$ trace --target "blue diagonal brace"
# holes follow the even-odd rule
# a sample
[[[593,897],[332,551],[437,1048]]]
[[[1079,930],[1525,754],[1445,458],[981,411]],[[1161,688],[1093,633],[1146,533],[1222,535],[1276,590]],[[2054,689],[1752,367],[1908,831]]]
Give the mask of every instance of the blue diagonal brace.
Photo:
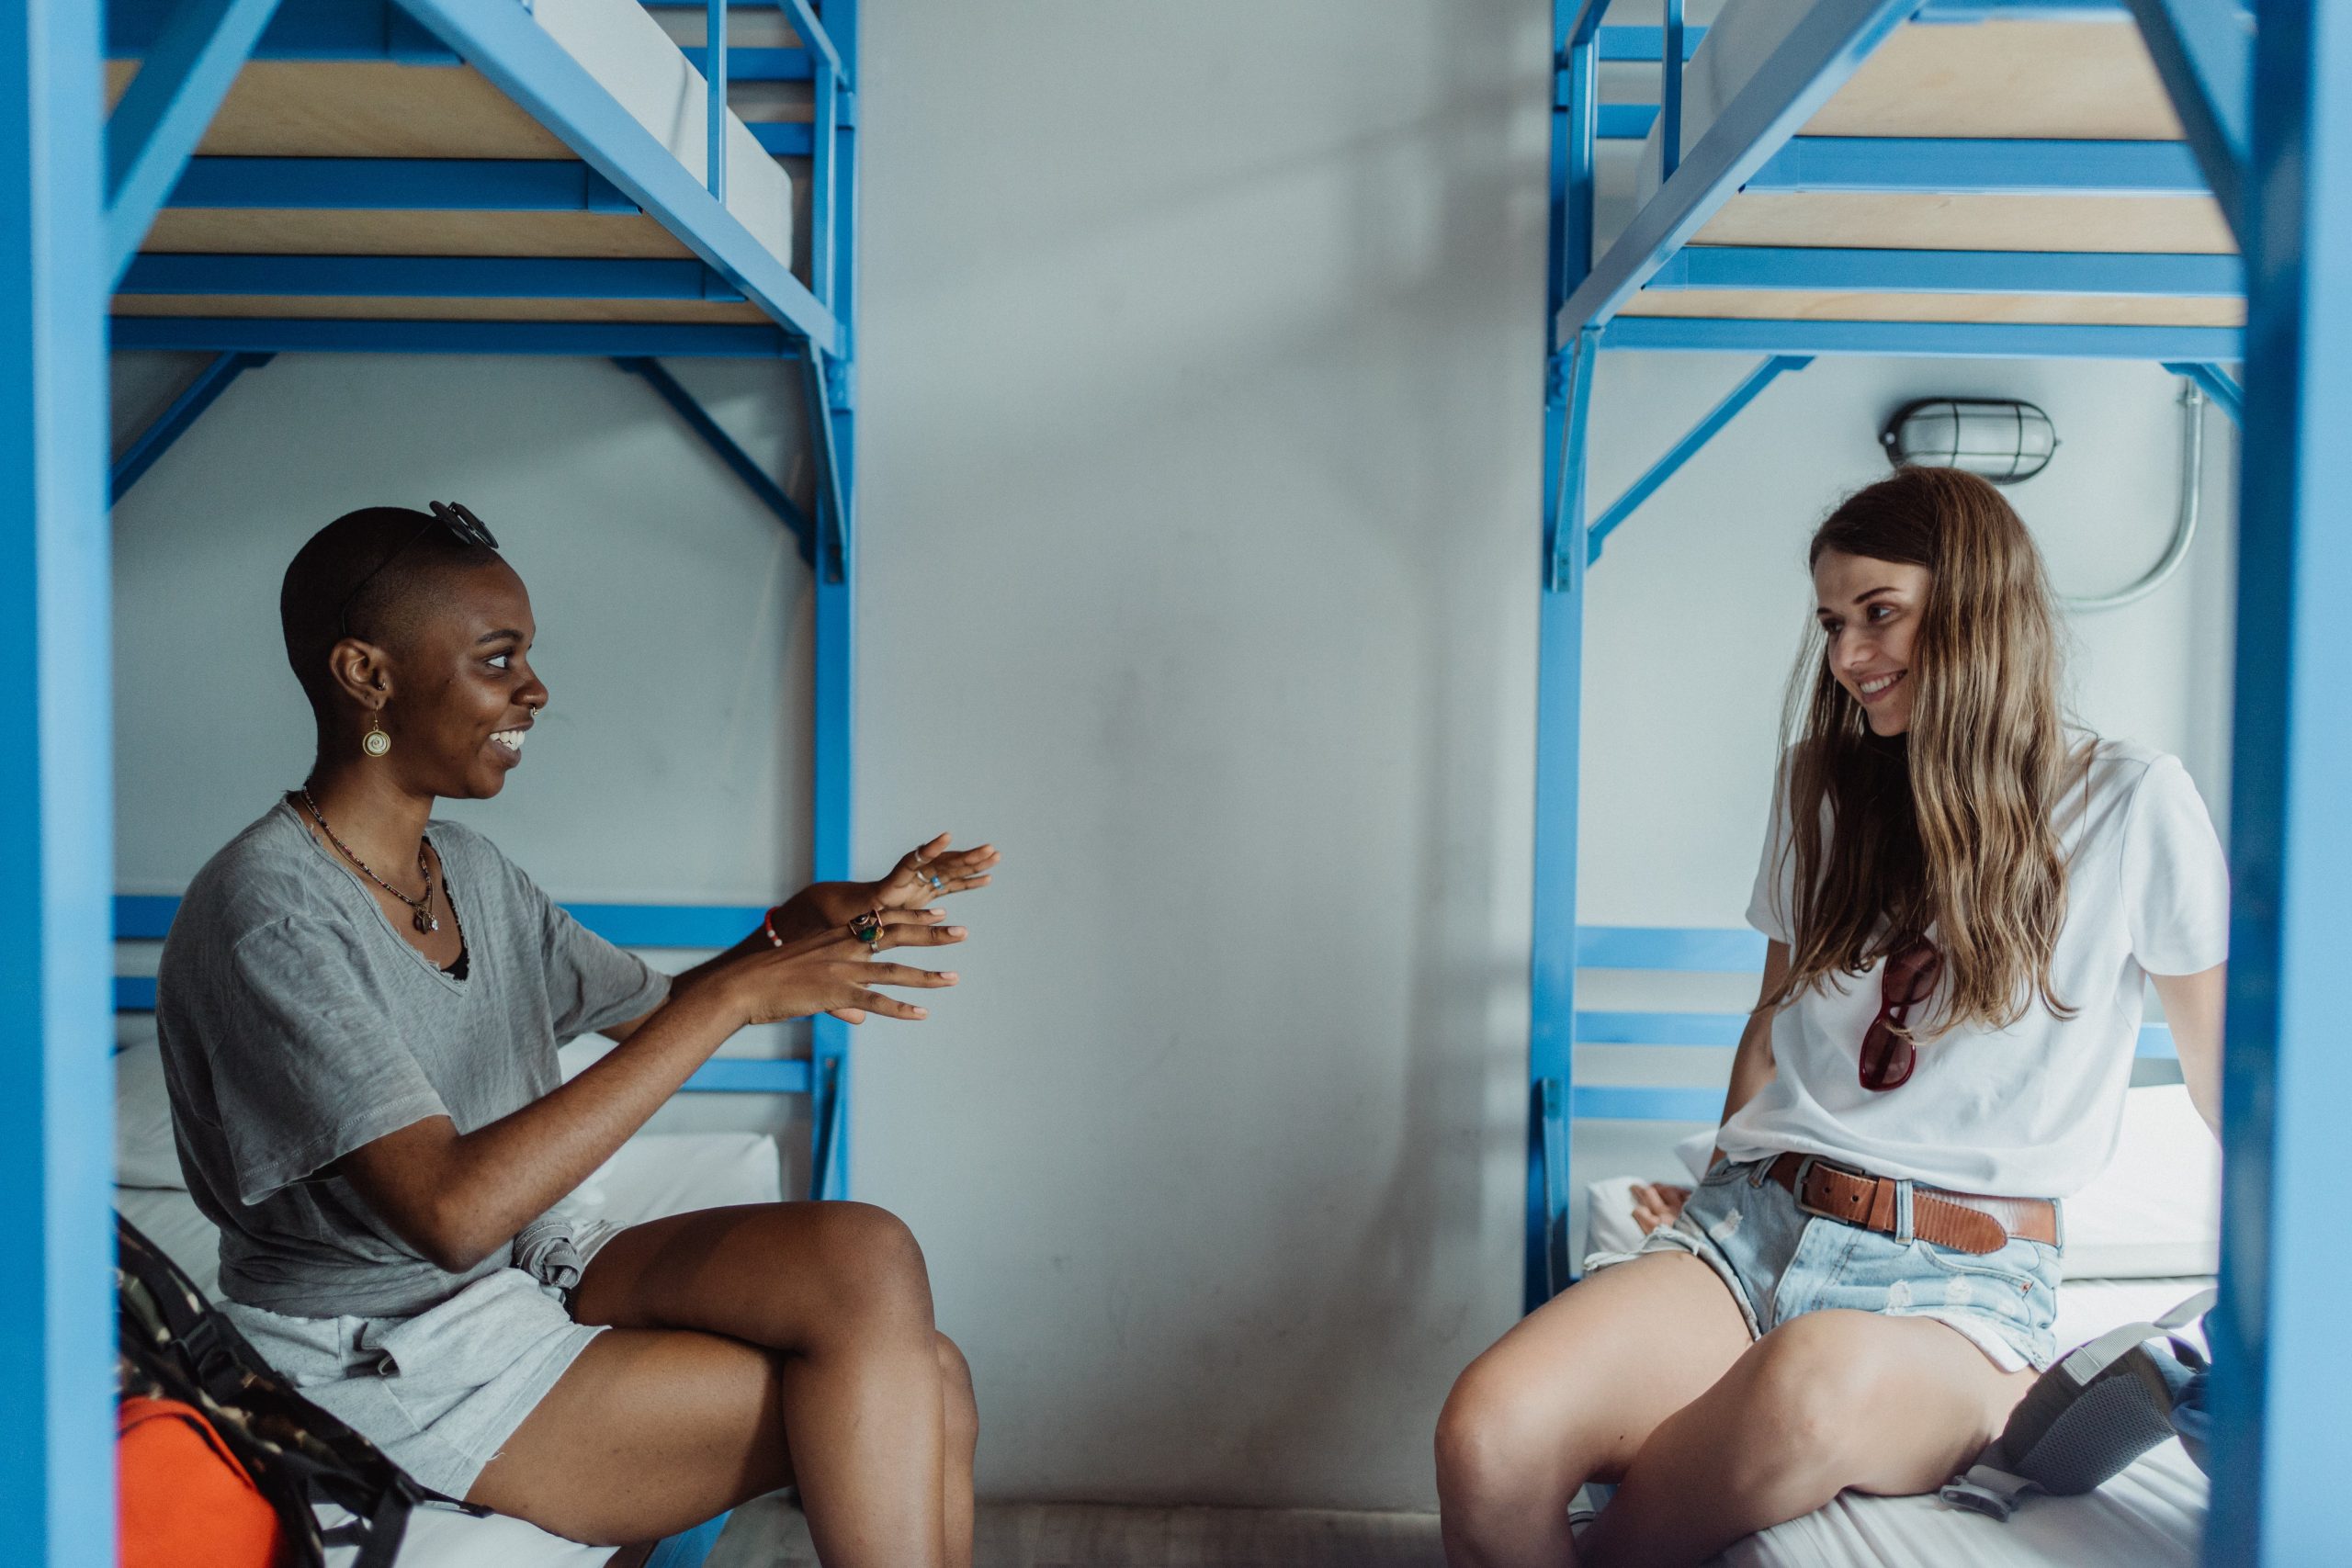
[[[1781,375],[1804,369],[1813,362],[1810,355],[1776,355],[1764,362],[1624,491],[1588,530],[1589,562],[1600,559],[1606,537]]]
[[[2216,365],[2199,362],[2165,362],[2165,368],[2176,375],[2189,378],[2236,423],[2243,425],[2244,393],[2239,384]]]
[[[2233,0],[2129,0],[2129,5],[2211,190],[2242,249],[2246,243],[2245,181],[2251,156],[2253,18]]]
[[[233,351],[220,354],[205,367],[172,404],[115,460],[110,472],[110,504],[117,503],[181,436],[192,426],[243,371],[268,364],[273,354]]]
[[[620,368],[643,378],[793,535],[804,562],[815,567],[815,531],[808,515],[659,362],[650,357],[624,356],[613,360]]]
[[[120,277],[277,6],[277,0],[183,0],[107,122],[107,279]]]

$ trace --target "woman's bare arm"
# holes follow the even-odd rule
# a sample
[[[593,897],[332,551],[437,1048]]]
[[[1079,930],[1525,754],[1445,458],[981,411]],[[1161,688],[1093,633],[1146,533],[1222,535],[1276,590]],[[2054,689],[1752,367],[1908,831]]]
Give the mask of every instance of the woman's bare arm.
[[[2183,976],[2151,976],[2171,1030],[2183,1077],[2193,1105],[2217,1136],[2220,1131],[2222,1056],[2226,994],[2226,964]]]
[[[843,934],[781,950],[765,945],[679,989],[605,1056],[549,1094],[469,1134],[459,1134],[447,1115],[423,1120],[356,1148],[333,1166],[404,1241],[445,1270],[461,1271],[491,1255],[592,1174],[737,1030],[749,1024],[835,1010],[919,1021],[926,1010],[877,994],[871,986],[938,987],[955,984],[956,976],[895,964],[870,963],[865,946]],[[896,929],[906,941],[939,945],[954,940],[944,930],[910,923]]]
[[[1749,1016],[1736,1051],[1721,1122],[1725,1122],[1772,1078],[1775,1068],[1770,1042],[1772,1022],[1778,1009],[1770,1003],[1787,973],[1790,954],[1785,942],[1770,942],[1758,1004]],[[1635,1220],[1645,1233],[1672,1222],[1690,1195],[1690,1189],[1677,1184],[1636,1183],[1633,1190]],[[1724,1156],[1719,1145],[1710,1153],[1710,1168]]]
[[[1776,941],[1768,943],[1767,959],[1757,1006],[1752,1010],[1738,1043],[1731,1072],[1724,1107],[1719,1125],[1727,1122],[1772,1078],[1776,1067],[1771,1047],[1772,1024],[1778,1010],[1770,1000],[1778,993],[1787,975],[1791,956],[1786,943]],[[1719,1146],[1711,1153],[1710,1165],[1723,1156]]]

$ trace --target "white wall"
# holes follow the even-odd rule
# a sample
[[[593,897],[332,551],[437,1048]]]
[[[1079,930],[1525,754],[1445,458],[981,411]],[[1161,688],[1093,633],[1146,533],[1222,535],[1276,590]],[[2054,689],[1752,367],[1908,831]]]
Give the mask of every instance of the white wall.
[[[942,827],[1006,849],[1001,886],[967,902],[966,984],[921,1029],[876,1024],[860,1037],[855,1186],[908,1216],[929,1250],[942,1323],[972,1354],[987,1420],[981,1482],[990,1495],[1408,1506],[1431,1501],[1428,1433],[1450,1378],[1516,1311],[1532,737],[1547,6],[1418,0],[1131,6],[1037,0],[987,7],[866,6],[860,845],[872,866]],[[311,526],[360,502],[463,498],[496,527],[533,590],[555,704],[505,796],[466,810],[561,897],[760,899],[803,873],[808,584],[779,533],[639,383],[595,363],[285,359],[243,379],[118,513],[122,864],[126,887],[170,888],[300,771],[307,735],[275,641],[276,575]],[[1753,865],[1779,691],[1804,611],[1804,532],[1840,489],[1875,476],[1877,422],[1905,394],[1980,389],[2035,397],[2068,445],[2020,499],[2067,583],[2116,583],[2162,545],[2172,458],[2168,378],[2143,368],[1824,364],[1777,387],[1615,539],[1592,581],[1584,901],[1594,921],[1732,924]],[[2219,767],[2220,528],[2179,585],[2081,634],[2085,716],[2181,751],[2210,788]],[[1602,366],[1593,493],[1602,502],[1742,372],[1732,361],[1664,356]],[[775,367],[680,365],[764,460],[786,462],[793,415]],[[183,367],[124,363],[126,423]]]

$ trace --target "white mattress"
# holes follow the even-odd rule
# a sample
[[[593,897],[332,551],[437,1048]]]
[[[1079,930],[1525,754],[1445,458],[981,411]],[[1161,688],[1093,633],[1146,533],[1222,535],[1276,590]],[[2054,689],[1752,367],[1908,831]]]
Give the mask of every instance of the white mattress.
[[[707,83],[639,0],[535,0],[529,8],[535,19],[698,180],[707,181]],[[792,263],[792,197],[788,175],[731,112],[726,134],[726,207],[787,268]]]
[[[2029,1497],[2006,1523],[1949,1506],[1930,1498],[1873,1498],[1848,1493],[1824,1509],[1737,1542],[1717,1561],[1729,1568],[2189,1568],[2197,1562],[2206,1510],[2207,1483],[2176,1441],[2167,1441],[2101,1487],[2077,1498]]]
[[[1879,1498],[1848,1493],[1824,1509],[1737,1542],[1717,1561],[1730,1568],[2188,1568],[2197,1562],[2208,1496],[2206,1480],[2176,1440],[2167,1440],[2092,1494],[2070,1498],[2030,1497],[2006,1523],[1950,1506],[1932,1497]],[[2053,1334],[2061,1348],[2073,1348],[2122,1324],[2150,1320],[2213,1281],[2205,1276],[2162,1279],[2069,1279],[2061,1286]],[[1588,1188],[1596,1247],[1622,1247],[1637,1230],[1631,1215],[1629,1180],[1612,1179]]]
[[[575,1193],[577,1202],[620,1226],[704,1207],[781,1200],[781,1154],[774,1140],[763,1134],[642,1134],[628,1143]],[[425,1509],[413,1517],[398,1561],[399,1568],[601,1568],[613,1555],[611,1547],[581,1547],[509,1517],[476,1517],[447,1509]],[[185,1190],[117,1188],[117,1202],[127,1218],[188,1271],[209,1293],[218,1276],[217,1235]],[[345,1568],[354,1554],[343,1550],[329,1554],[330,1568]]]

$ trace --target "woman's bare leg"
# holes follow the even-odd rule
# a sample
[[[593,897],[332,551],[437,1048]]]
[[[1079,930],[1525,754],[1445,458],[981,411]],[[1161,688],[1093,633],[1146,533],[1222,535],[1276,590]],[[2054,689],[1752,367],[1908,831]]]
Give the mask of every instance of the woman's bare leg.
[[[1698,1564],[1742,1536],[1811,1512],[1848,1488],[1889,1495],[1930,1492],[1967,1464],[1998,1431],[2033,1381],[2032,1372],[2003,1373],[1966,1337],[1934,1319],[1825,1310],[1797,1317],[1763,1337],[1712,1388],[1657,1427],[1582,1544],[1585,1562],[1594,1568]]]
[[[1708,1265],[1686,1253],[1651,1253],[1592,1275],[1518,1324],[1459,1377],[1437,1428],[1437,1471],[1445,1551],[1453,1568],[1566,1568],[1577,1562],[1566,1511],[1577,1488],[1589,1479],[1613,1480],[1626,1469],[1654,1428],[1714,1382],[1750,1346],[1745,1321],[1730,1292]]]
[[[771,1351],[713,1335],[649,1330],[607,1332],[592,1342],[477,1479],[466,1500],[576,1540],[607,1546],[650,1540],[687,1529],[794,1480],[785,1430],[781,1358]]]
[[[968,1521],[951,1542],[951,1518],[968,1518],[971,1434],[977,1429],[962,1361],[933,1329],[927,1277],[914,1239],[894,1217],[867,1205],[835,1202],[757,1205],[698,1212],[633,1227],[610,1240],[589,1265],[574,1306],[579,1319],[621,1329],[594,1344],[478,1483],[475,1501],[540,1522],[594,1520],[594,1539],[629,1541],[680,1528],[666,1512],[670,1471],[655,1462],[637,1483],[650,1449],[634,1432],[661,1378],[634,1378],[636,1356],[662,1369],[693,1354],[718,1359],[702,1342],[733,1343],[751,1357],[729,1362],[742,1386],[730,1404],[693,1382],[656,1424],[711,1430],[722,1463],[705,1454],[695,1461],[741,1482],[690,1492],[700,1518],[789,1479],[798,1483],[815,1543],[828,1563],[844,1568],[960,1568],[968,1559]]]

